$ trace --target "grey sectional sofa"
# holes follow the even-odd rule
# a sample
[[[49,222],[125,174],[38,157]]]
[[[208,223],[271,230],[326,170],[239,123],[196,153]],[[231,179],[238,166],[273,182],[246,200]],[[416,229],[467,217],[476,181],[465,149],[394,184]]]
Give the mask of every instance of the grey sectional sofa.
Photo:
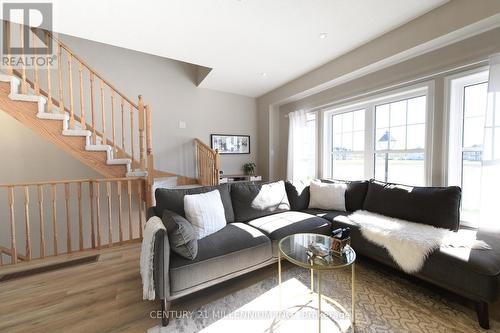
[[[155,240],[155,288],[164,314],[168,314],[171,301],[192,293],[276,262],[278,241],[287,235],[304,232],[327,234],[339,227],[350,226],[352,245],[357,253],[398,269],[386,250],[364,239],[355,224],[339,218],[357,210],[363,209],[390,216],[433,225],[455,230],[459,227],[460,187],[438,188],[412,188],[408,190],[394,185],[370,181],[357,181],[347,183],[346,200],[346,212],[308,209],[309,197],[309,188],[303,184],[285,183],[286,195],[290,209],[262,210],[252,206],[252,201],[258,194],[262,184],[243,183],[225,184],[214,187],[204,187],[188,189],[156,189],[156,206],[148,209],[148,218],[155,215],[161,217],[165,208],[184,216],[183,195],[200,193],[218,189],[223,202],[227,223],[223,229],[198,241],[198,255],[195,260],[184,259],[171,251],[168,238],[165,233],[158,233]],[[479,237],[494,248],[488,251],[471,250],[469,256],[464,258],[460,250],[437,251],[428,258],[423,268],[415,276],[476,301],[479,324],[484,328],[489,328],[488,303],[497,300],[500,271],[500,234],[479,232]],[[166,327],[169,317],[164,315],[161,324]]]

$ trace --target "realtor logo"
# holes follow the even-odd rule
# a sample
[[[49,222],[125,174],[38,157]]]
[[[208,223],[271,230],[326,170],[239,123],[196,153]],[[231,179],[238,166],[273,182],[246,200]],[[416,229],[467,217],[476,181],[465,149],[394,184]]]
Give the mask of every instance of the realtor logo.
[[[53,54],[53,41],[48,34],[52,31],[53,17],[53,7],[52,3],[3,3],[3,30],[2,65],[6,66],[17,67],[21,66],[30,67],[36,63],[39,66],[44,67],[48,63],[52,64],[55,57]]]

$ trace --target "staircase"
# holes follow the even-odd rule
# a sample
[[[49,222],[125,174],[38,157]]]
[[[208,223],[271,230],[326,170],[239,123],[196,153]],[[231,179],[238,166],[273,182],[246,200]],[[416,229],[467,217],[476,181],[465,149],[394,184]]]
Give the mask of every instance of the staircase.
[[[13,45],[12,36],[17,36],[24,50],[24,36],[28,35],[31,47],[41,46],[40,34],[44,44],[51,40],[56,51],[56,66],[48,64],[42,68],[35,61],[32,67],[28,68],[22,63],[17,67],[4,67],[0,77],[0,108],[74,157],[104,176],[113,178],[128,177],[144,177],[154,173],[151,143],[151,119],[149,106],[145,105],[140,95],[136,103],[119,91],[61,41],[46,30],[30,28],[22,25],[4,22],[4,29],[9,32],[6,45]],[[33,57],[32,53],[20,56]],[[40,55],[48,58],[53,55]]]
[[[68,112],[61,113],[47,110],[47,101],[46,97],[38,95],[29,87],[27,95],[20,92],[21,81],[17,76],[0,73],[0,82],[9,83],[8,89],[4,84],[0,88],[0,105],[2,109],[24,124],[31,123],[31,128],[39,132],[46,137],[50,136],[55,144],[62,146],[64,150],[105,176],[110,177],[139,177],[147,175],[147,171],[133,168],[132,158],[117,158],[120,153],[108,144],[103,144],[101,137],[97,137],[94,143],[92,139],[92,131],[82,128],[81,124],[75,124],[72,129],[69,124],[70,116]],[[105,158],[100,157],[92,152],[105,152]],[[6,96],[12,102],[6,101]],[[26,105],[29,103],[34,105]]]

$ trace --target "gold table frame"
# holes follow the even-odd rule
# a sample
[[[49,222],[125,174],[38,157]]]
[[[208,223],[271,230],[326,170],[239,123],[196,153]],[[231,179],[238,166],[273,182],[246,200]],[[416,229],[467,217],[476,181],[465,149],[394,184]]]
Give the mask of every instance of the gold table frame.
[[[279,241],[278,248],[278,275],[279,289],[280,305],[281,303],[281,294],[282,272],[281,263],[282,257],[293,264],[305,268],[310,269],[310,292],[314,294],[314,271],[316,271],[318,284],[317,292],[318,296],[318,332],[321,332],[321,302],[323,298],[340,309],[344,314],[349,315],[347,311],[340,303],[321,293],[321,276],[324,271],[332,271],[346,267],[351,265],[351,315],[350,315],[352,331],[354,332],[355,328],[355,270],[355,265],[356,255],[354,250],[348,245],[349,249],[354,257],[352,261],[340,265],[326,266],[320,267],[296,260],[292,258],[282,251],[282,242],[297,235],[320,237],[324,237],[325,239],[330,239],[330,237],[317,234],[295,234],[286,237]]]

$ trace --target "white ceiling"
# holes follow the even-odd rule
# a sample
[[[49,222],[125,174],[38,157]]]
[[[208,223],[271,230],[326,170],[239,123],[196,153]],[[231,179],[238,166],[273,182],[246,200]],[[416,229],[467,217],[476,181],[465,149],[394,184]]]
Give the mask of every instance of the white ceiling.
[[[251,96],[259,96],[413,19],[447,2],[447,0],[210,0],[128,0],[114,1],[92,0],[54,0],[54,30],[60,32],[84,38],[212,68],[214,68],[202,83],[202,87]],[[319,38],[320,33],[327,33],[328,37],[324,39]]]

